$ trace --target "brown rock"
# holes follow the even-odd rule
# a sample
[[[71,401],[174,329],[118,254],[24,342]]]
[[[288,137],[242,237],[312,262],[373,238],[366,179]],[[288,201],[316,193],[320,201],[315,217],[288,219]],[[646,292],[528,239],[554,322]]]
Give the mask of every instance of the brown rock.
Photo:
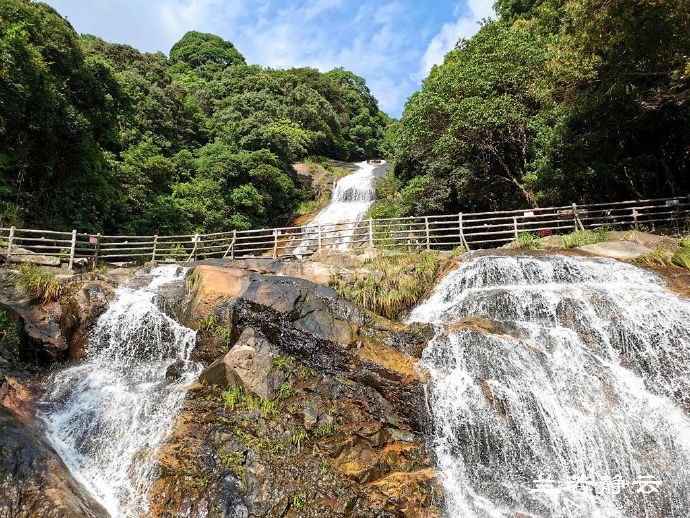
[[[285,376],[275,365],[277,350],[271,346],[264,336],[250,328],[246,328],[232,349],[222,358],[214,362],[200,375],[200,379],[207,383],[224,387],[240,386],[248,393],[267,399],[273,399],[280,384],[285,380]]]
[[[92,518],[109,516],[107,512],[87,494],[83,487],[74,479],[55,451],[44,441],[33,427],[6,408],[0,407],[0,495],[0,516],[18,516],[30,518],[68,518],[77,517]]]

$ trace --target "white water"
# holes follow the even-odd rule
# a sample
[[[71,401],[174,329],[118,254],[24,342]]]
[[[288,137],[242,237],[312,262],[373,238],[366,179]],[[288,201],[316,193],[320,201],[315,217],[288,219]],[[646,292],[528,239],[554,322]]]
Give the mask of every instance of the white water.
[[[156,304],[156,291],[168,284],[182,281],[184,270],[172,265],[152,269],[151,273],[135,279],[147,283],[147,287],[137,288],[126,285],[117,289],[116,297],[98,320],[84,362],[56,373],[48,382],[49,391],[40,405],[48,438],[77,479],[100,500],[112,516],[146,516],[148,508],[147,493],[155,477],[155,456],[157,448],[169,432],[174,418],[185,395],[181,388],[195,381],[199,371],[197,364],[188,363],[180,379],[171,382],[165,379],[166,367],[178,359],[187,360],[195,342],[195,332],[180,325],[161,311]]]
[[[322,234],[324,248],[334,248],[327,239],[337,237],[338,249],[347,249],[352,240],[353,235],[356,229],[356,223],[361,221],[375,200],[375,190],[374,186],[375,170],[385,164],[385,162],[375,165],[365,161],[357,164],[358,170],[340,179],[334,187],[329,205],[319,213],[308,225],[313,226],[320,225]],[[318,231],[314,228],[295,250],[295,255],[299,256],[316,247]]]
[[[415,309],[409,320],[435,323],[437,332],[424,353],[423,363],[431,373],[428,401],[434,424],[434,442],[449,518],[470,518],[527,516],[551,518],[690,517],[690,301],[668,291],[663,281],[654,274],[617,261],[554,256],[547,258],[494,256],[474,256],[440,282],[430,299]],[[489,335],[452,326],[467,316],[485,317],[506,327],[502,334]],[[639,476],[649,476],[661,482],[656,493],[640,494]],[[552,490],[536,491],[538,477],[552,479]],[[633,485],[616,492],[610,483],[617,478]],[[583,490],[567,486],[573,479],[582,481]]]

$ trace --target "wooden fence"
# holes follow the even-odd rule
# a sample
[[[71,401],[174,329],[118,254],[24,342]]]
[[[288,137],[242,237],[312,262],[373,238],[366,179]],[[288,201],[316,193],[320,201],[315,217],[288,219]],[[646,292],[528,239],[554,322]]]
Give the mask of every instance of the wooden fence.
[[[306,256],[322,249],[371,247],[391,248],[450,249],[461,247],[467,250],[500,246],[516,239],[520,233],[530,233],[542,236],[567,233],[575,230],[600,228],[653,230],[657,227],[675,226],[676,230],[686,230],[690,216],[690,196],[683,197],[543,208],[509,211],[452,214],[439,216],[372,219],[334,225],[315,225],[176,236],[119,236],[16,228],[0,228],[0,251],[7,262],[19,262],[37,254],[56,265],[66,262],[71,269],[76,262],[149,262],[188,261],[192,259]]]

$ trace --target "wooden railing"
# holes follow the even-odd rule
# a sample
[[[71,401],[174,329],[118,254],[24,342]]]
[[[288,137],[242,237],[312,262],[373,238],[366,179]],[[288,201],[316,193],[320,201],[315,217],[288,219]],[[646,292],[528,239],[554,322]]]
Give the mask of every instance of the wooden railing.
[[[690,196],[682,197],[529,209],[523,210],[454,214],[434,216],[373,219],[335,225],[313,225],[190,235],[162,236],[117,236],[16,228],[0,228],[0,251],[7,262],[19,261],[38,254],[57,265],[65,262],[71,268],[78,262],[150,262],[183,261],[208,258],[230,258],[307,256],[319,250],[333,248],[395,248],[450,249],[462,247],[466,250],[499,246],[514,240],[523,232],[544,236],[567,233],[574,230],[607,227],[613,229],[635,228],[648,230],[675,225],[677,230],[686,230],[690,217]]]

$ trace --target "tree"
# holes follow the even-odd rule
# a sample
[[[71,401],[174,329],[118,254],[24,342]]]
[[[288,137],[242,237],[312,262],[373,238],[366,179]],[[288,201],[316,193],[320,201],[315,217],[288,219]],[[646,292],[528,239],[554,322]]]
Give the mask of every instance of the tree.
[[[182,62],[187,64],[193,68],[197,68],[212,62],[222,67],[233,65],[245,64],[245,59],[237,50],[232,43],[224,40],[218,36],[211,34],[203,33],[195,31],[189,31],[170,49],[170,59],[172,63]]]

